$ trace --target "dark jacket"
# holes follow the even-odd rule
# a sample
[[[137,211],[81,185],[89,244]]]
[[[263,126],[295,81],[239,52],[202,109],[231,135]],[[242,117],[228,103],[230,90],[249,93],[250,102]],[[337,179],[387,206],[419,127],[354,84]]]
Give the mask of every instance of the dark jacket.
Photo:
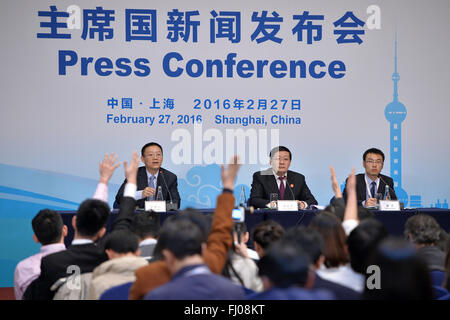
[[[108,260],[108,258],[103,248],[102,239],[98,243],[94,243],[78,245],[72,245],[63,251],[48,255],[41,260],[41,275],[29,285],[23,296],[24,300],[52,300],[55,292],[50,290],[52,286],[58,279],[67,277],[74,273],[73,268],[68,267],[75,266],[81,274],[91,272],[100,264]],[[111,230],[128,229],[134,213],[135,203],[135,199],[128,197],[124,197],[118,215]]]
[[[357,174],[356,177],[356,189],[358,206],[362,206],[362,201],[366,201],[367,189],[365,178],[365,174]],[[386,183],[389,185],[389,189],[390,196],[392,200],[397,200],[397,197],[395,193],[393,179],[387,176],[379,174],[381,177],[377,191],[377,193],[381,193],[384,197]],[[346,185],[344,189],[343,194],[344,199],[347,200]],[[347,185],[347,179],[346,182]]]
[[[195,273],[198,267],[209,269],[204,265],[194,265],[185,267],[174,274],[170,282],[151,291],[145,296],[145,300],[242,300],[246,298],[242,287],[238,286],[225,277],[208,272],[209,273]],[[193,274],[188,274],[193,271]]]
[[[158,174],[156,186],[156,191],[160,185],[162,190],[164,200],[169,203],[172,198],[172,202],[177,204],[177,208],[179,208],[181,202],[177,187],[177,176],[171,172],[163,168],[160,168],[160,172]],[[145,166],[138,168],[137,179],[137,191],[144,190],[148,185],[148,181],[147,172]],[[113,207],[118,208],[120,204],[124,191],[127,181],[126,178],[117,193]],[[140,208],[144,208],[145,204],[145,199],[141,199],[137,201],[137,206]]]
[[[263,171],[259,171],[253,174],[253,178],[250,197],[250,205],[256,208],[265,208],[269,202],[271,193],[278,193],[278,199],[281,200],[280,193],[272,168],[268,169]],[[298,200],[305,201],[309,206],[318,204],[307,185],[303,174],[291,171],[287,171],[287,177],[286,186],[284,194],[284,200]]]

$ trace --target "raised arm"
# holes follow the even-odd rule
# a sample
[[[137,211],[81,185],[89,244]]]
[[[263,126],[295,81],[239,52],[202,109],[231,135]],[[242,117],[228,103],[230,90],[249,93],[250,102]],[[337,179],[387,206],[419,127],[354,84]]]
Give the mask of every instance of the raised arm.
[[[122,200],[120,204],[120,207],[118,215],[114,222],[112,229],[114,230],[123,229],[128,229],[131,223],[135,207],[136,201],[134,198],[136,192],[137,174],[139,163],[139,157],[138,152],[134,151],[129,165],[127,161],[124,161],[124,170],[127,181],[127,183],[125,186],[124,195]]]
[[[95,192],[93,196],[94,199],[102,200],[106,202],[108,201],[108,185],[109,181],[113,174],[116,168],[120,166],[120,162],[116,163],[118,156],[113,153],[109,154],[107,153],[104,158],[102,162],[100,162],[99,167],[100,176],[98,184]]]

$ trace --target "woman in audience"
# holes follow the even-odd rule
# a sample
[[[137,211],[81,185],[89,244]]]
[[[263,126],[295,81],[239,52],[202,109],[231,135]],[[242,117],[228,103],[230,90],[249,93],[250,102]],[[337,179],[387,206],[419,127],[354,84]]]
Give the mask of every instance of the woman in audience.
[[[313,218],[310,223],[309,228],[316,230],[321,234],[324,243],[323,254],[325,256],[325,260],[321,267],[317,270],[317,274],[323,279],[337,283],[359,292],[362,292],[364,288],[364,276],[353,271],[349,263],[350,262],[348,252],[345,233],[338,218],[332,214],[324,211]]]
[[[223,273],[224,276],[230,279],[237,284],[242,286],[254,292],[262,291],[263,287],[262,282],[258,274],[258,268],[256,264],[249,256],[246,243],[248,240],[249,235],[244,223],[241,224],[235,223],[233,229],[233,237],[234,241],[232,247],[228,253],[226,264]],[[237,226],[240,227],[241,236],[238,236]]]
[[[269,245],[278,240],[284,235],[284,228],[278,223],[272,220],[265,220],[258,224],[253,230],[253,241],[255,250],[261,259],[264,255],[265,250],[269,247]]]

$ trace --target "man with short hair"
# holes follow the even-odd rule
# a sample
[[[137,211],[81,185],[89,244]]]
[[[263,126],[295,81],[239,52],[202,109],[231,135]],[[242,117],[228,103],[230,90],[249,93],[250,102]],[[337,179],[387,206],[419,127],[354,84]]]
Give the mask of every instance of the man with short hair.
[[[41,272],[41,259],[49,254],[65,250],[64,239],[68,232],[67,226],[64,225],[61,217],[58,212],[48,209],[44,209],[39,211],[37,215],[32,219],[33,237],[34,241],[41,244],[40,252],[21,261],[17,264],[14,274],[14,288],[16,300],[21,300],[24,293],[29,284],[39,276]]]
[[[158,187],[161,186],[163,199],[167,202],[171,201],[179,208],[181,202],[177,187],[177,176],[173,173],[161,167],[163,160],[163,149],[157,142],[150,142],[143,146],[141,150],[141,160],[146,166],[139,167],[137,179],[137,190],[135,198],[137,201],[137,206],[144,208],[145,204],[145,200],[156,200]],[[124,190],[127,180],[125,180],[117,193],[115,200],[114,208],[118,208],[122,199]]]
[[[250,197],[250,205],[259,208],[273,207],[275,203],[270,203],[270,194],[274,193],[278,195],[278,200],[296,200],[300,209],[305,209],[312,205],[318,204],[307,185],[305,179],[304,175],[289,170],[292,158],[292,154],[288,148],[283,146],[279,146],[272,149],[269,155],[271,168],[254,173],[253,178]]]
[[[299,246],[294,241],[281,239],[270,246],[266,253],[260,260],[258,264],[259,270],[259,275],[263,281],[264,291],[248,296],[249,300],[331,300],[335,298],[332,292],[322,289],[313,289],[314,277],[314,273],[310,269],[310,256]]]
[[[111,288],[120,285],[130,282],[134,282],[135,278],[135,270],[148,264],[147,260],[140,256],[140,250],[138,246],[138,239],[136,235],[127,229],[110,232],[104,239],[104,248],[109,260],[102,263],[93,270],[89,291],[89,300],[98,300],[102,293]]]
[[[160,214],[155,212],[142,212],[134,215],[133,219],[130,226],[130,230],[138,237],[139,243],[140,255],[150,261],[153,255],[154,249],[156,245],[160,226]]]
[[[145,297],[146,300],[234,300],[244,299],[244,293],[243,289],[224,277],[216,274],[213,274],[204,261],[202,255],[203,246],[205,246],[203,233],[198,225],[183,215],[169,217],[165,222],[161,230],[160,240],[164,245],[162,252],[166,264],[172,275],[172,279],[167,283],[149,292]]]
[[[94,268],[106,261],[108,257],[103,249],[102,245],[96,243],[106,234],[106,226],[110,213],[110,209],[107,203],[102,200],[96,199],[89,199],[82,202],[72,220],[72,225],[75,232],[74,239],[71,244],[66,250],[48,255],[41,260],[41,275],[29,285],[23,296],[23,299],[30,300],[50,300],[54,298],[55,294],[51,289],[55,282],[62,278],[66,278],[72,274],[73,266],[81,274],[92,272]],[[112,227],[112,230],[128,229],[135,202],[134,198],[127,195],[129,193],[134,195],[136,188],[136,178],[139,161],[138,152],[134,152],[130,166],[124,161],[124,166],[125,174],[129,181],[125,190],[125,195],[120,208],[119,213]],[[100,182],[107,184],[117,166],[113,157],[106,157],[100,167]]]
[[[383,167],[385,158],[384,154],[381,150],[374,148],[370,148],[363,153],[363,166],[365,169],[365,173],[356,175],[356,185],[357,201],[359,206],[370,207],[374,207],[377,203],[376,193],[380,194],[384,197],[386,186],[388,184],[390,198],[393,200],[398,200],[394,190],[394,183],[392,178],[381,174]],[[345,200],[347,198],[346,187],[344,189],[343,195]]]

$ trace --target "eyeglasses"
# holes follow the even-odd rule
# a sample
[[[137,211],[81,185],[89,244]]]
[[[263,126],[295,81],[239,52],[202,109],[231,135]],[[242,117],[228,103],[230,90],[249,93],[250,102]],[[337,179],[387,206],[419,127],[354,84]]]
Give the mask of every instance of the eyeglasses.
[[[364,161],[369,164],[374,164],[378,165],[382,164],[382,160],[374,160],[371,159]]]

